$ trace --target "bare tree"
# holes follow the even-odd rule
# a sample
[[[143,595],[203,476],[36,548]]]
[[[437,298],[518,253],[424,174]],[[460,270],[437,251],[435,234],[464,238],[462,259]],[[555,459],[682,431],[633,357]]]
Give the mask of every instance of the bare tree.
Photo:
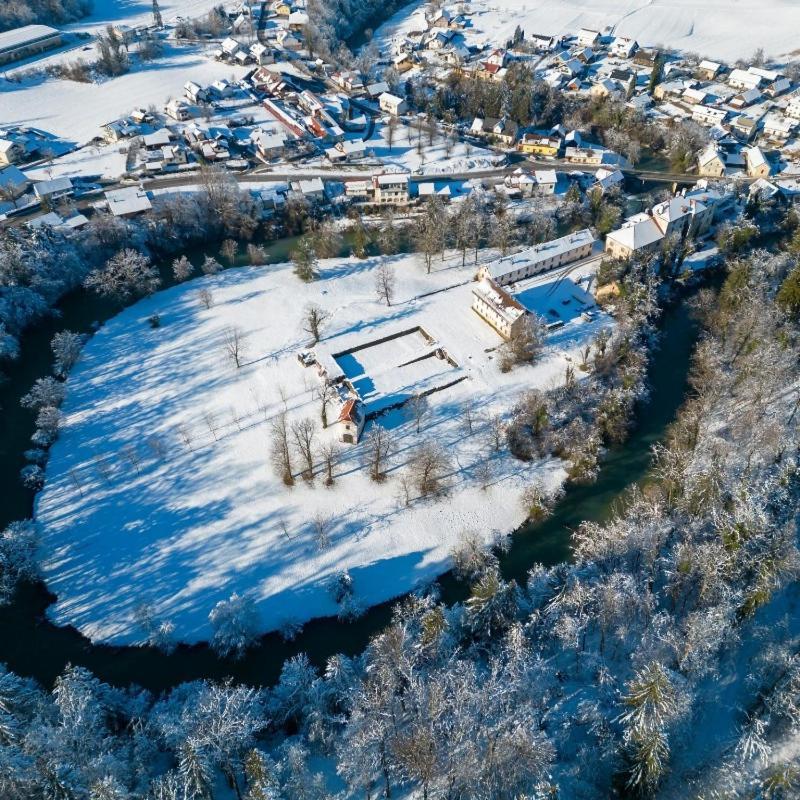
[[[383,481],[385,476],[386,463],[392,448],[392,442],[388,432],[382,426],[375,424],[370,429],[365,440],[365,458],[371,479],[378,482]]]
[[[314,422],[311,418],[304,418],[304,419],[296,421],[291,424],[291,432],[295,447],[304,465],[302,473],[303,478],[308,481],[312,480],[314,472],[314,458],[313,453],[316,434],[316,426]]]
[[[214,305],[214,300],[212,292],[208,289],[204,288],[198,292],[198,298],[201,303],[206,309],[210,309]]]
[[[492,481],[494,474],[492,461],[488,459],[483,458],[476,463],[473,471],[473,475],[480,485],[482,490],[486,491]]]
[[[487,427],[486,434],[489,445],[494,452],[498,452],[502,449],[504,438],[504,424],[501,417],[497,414],[489,416],[487,423]]]
[[[333,468],[338,456],[339,448],[335,440],[329,440],[320,447],[320,455],[322,459],[325,471],[325,486],[331,486],[335,482]]]
[[[437,444],[427,442],[418,447],[408,463],[410,475],[414,485],[421,496],[425,497],[433,494],[437,494],[443,490],[445,476],[450,467],[450,460],[443,448]]]
[[[378,267],[375,274],[375,286],[378,299],[386,303],[387,307],[391,306],[394,295],[396,279],[393,267],[386,261],[382,261]]]
[[[178,434],[183,444],[189,451],[193,451],[192,441],[193,443],[193,436],[190,428],[184,424],[180,424],[178,427]]]
[[[137,448],[132,444],[124,446],[121,452],[122,457],[135,469],[137,475],[141,475],[141,460]]]
[[[335,387],[326,381],[320,381],[313,387],[312,392],[313,396],[320,402],[320,416],[323,429],[328,428],[328,409],[332,401],[337,397],[337,393]]]
[[[203,414],[203,419],[209,431],[212,435],[216,442],[218,439],[217,431],[219,426],[217,421],[216,416],[213,412],[206,410]]]
[[[419,393],[415,393],[408,402],[408,407],[410,416],[414,423],[415,427],[415,432],[419,434],[422,426],[430,412],[430,408],[427,397],[423,394]]]
[[[241,367],[245,352],[245,348],[244,335],[239,327],[230,327],[225,331],[224,338],[224,345],[226,354],[230,360],[234,363],[237,369]]]
[[[270,431],[271,443],[271,456],[273,467],[285,485],[290,486],[294,484],[294,480],[289,442],[289,427],[285,411],[273,420]]]
[[[318,549],[323,550],[330,546],[330,536],[333,524],[332,518],[319,512],[313,518],[311,522],[312,528]]]
[[[474,430],[475,412],[473,401],[468,398],[462,405],[461,409],[462,413],[462,419],[464,427],[468,434],[472,435]]]
[[[303,330],[312,337],[312,344],[316,344],[320,341],[322,329],[330,316],[327,312],[318,305],[314,304],[309,304],[304,308],[303,326]]]

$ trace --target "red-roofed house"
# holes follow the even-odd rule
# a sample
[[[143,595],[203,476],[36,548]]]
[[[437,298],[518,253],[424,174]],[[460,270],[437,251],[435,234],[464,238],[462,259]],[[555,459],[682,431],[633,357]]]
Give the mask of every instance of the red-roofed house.
[[[339,426],[339,441],[348,444],[357,444],[365,423],[365,416],[363,406],[358,398],[349,398],[344,404],[341,409],[337,422]]]

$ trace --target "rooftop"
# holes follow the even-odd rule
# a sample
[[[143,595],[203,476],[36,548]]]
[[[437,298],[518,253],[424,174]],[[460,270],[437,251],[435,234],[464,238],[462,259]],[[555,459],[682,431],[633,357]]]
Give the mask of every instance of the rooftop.
[[[47,37],[60,35],[60,31],[51,27],[44,25],[29,25],[0,33],[0,51],[9,50]]]

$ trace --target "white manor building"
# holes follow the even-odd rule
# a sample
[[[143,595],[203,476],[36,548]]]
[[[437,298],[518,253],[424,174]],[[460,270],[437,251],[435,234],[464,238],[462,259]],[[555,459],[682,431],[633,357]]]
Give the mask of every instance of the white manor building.
[[[483,265],[478,272],[478,280],[489,278],[500,287],[577,261],[591,256],[596,239],[588,228],[575,233],[532,247]]]
[[[511,339],[516,332],[523,326],[527,311],[520,303],[489,278],[484,277],[472,288],[472,309],[505,339]]]

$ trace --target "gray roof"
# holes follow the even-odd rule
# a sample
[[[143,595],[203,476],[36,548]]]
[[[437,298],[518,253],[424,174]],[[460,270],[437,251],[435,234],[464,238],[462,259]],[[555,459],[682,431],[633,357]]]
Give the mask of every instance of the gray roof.
[[[60,35],[59,31],[51,27],[43,25],[29,25],[0,33],[0,51],[9,50],[49,37]]]

